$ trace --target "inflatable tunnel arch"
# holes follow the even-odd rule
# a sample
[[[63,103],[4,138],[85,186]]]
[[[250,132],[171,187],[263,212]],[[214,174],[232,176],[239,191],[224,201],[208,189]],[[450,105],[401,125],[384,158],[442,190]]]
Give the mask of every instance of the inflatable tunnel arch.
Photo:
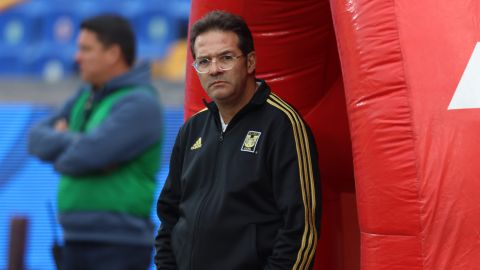
[[[257,76],[267,81],[276,93],[298,108],[314,132],[319,153],[323,193],[322,231],[314,269],[423,270],[480,269],[480,251],[480,166],[476,165],[480,151],[480,42],[480,1],[410,0],[301,0],[293,1],[271,0],[240,0],[236,1],[192,0],[190,24],[209,11],[217,9],[226,10],[242,16],[250,26],[254,36],[257,55]],[[187,118],[203,107],[202,99],[206,97],[191,66],[192,59],[189,51],[187,58],[185,113]]]

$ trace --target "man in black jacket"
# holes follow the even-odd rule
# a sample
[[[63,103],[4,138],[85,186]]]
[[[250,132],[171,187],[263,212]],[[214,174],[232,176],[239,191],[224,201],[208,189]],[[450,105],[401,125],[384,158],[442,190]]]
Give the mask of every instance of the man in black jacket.
[[[204,89],[213,102],[206,104],[207,109],[199,112],[186,122],[179,131],[172,153],[169,174],[157,204],[157,211],[161,224],[156,240],[156,251],[155,262],[158,269],[246,270],[265,269],[311,269],[317,243],[320,207],[319,178],[316,149],[311,132],[294,108],[272,93],[265,81],[255,79],[256,57],[251,33],[246,24],[240,17],[223,11],[212,11],[193,25],[190,35],[190,42],[195,68]]]

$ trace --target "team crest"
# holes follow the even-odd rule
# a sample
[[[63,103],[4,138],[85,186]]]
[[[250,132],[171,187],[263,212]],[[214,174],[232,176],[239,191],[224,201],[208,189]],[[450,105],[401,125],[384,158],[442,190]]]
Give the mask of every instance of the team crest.
[[[240,151],[244,151],[254,153],[261,134],[261,132],[253,131],[249,131],[246,136]]]

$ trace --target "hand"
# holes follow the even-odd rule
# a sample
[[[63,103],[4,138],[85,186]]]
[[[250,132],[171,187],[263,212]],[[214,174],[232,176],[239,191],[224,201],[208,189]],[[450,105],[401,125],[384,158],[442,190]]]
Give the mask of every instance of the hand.
[[[63,132],[67,130],[68,130],[68,124],[66,120],[67,119],[62,118],[58,120],[55,123],[54,128],[56,131]]]

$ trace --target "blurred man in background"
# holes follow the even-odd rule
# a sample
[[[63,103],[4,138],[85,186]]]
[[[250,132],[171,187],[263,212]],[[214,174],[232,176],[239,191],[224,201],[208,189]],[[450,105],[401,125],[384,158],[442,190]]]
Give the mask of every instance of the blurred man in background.
[[[51,163],[61,175],[58,193],[59,219],[64,231],[65,244],[62,257],[62,270],[124,269],[147,269],[150,265],[153,240],[153,226],[149,218],[155,187],[155,177],[159,168],[162,121],[161,109],[155,89],[151,85],[149,67],[135,65],[135,38],[132,28],[124,18],[114,15],[100,15],[84,21],[81,26],[76,57],[81,76],[86,84],[53,115],[40,123],[31,130],[29,138],[29,152],[41,159]]]

